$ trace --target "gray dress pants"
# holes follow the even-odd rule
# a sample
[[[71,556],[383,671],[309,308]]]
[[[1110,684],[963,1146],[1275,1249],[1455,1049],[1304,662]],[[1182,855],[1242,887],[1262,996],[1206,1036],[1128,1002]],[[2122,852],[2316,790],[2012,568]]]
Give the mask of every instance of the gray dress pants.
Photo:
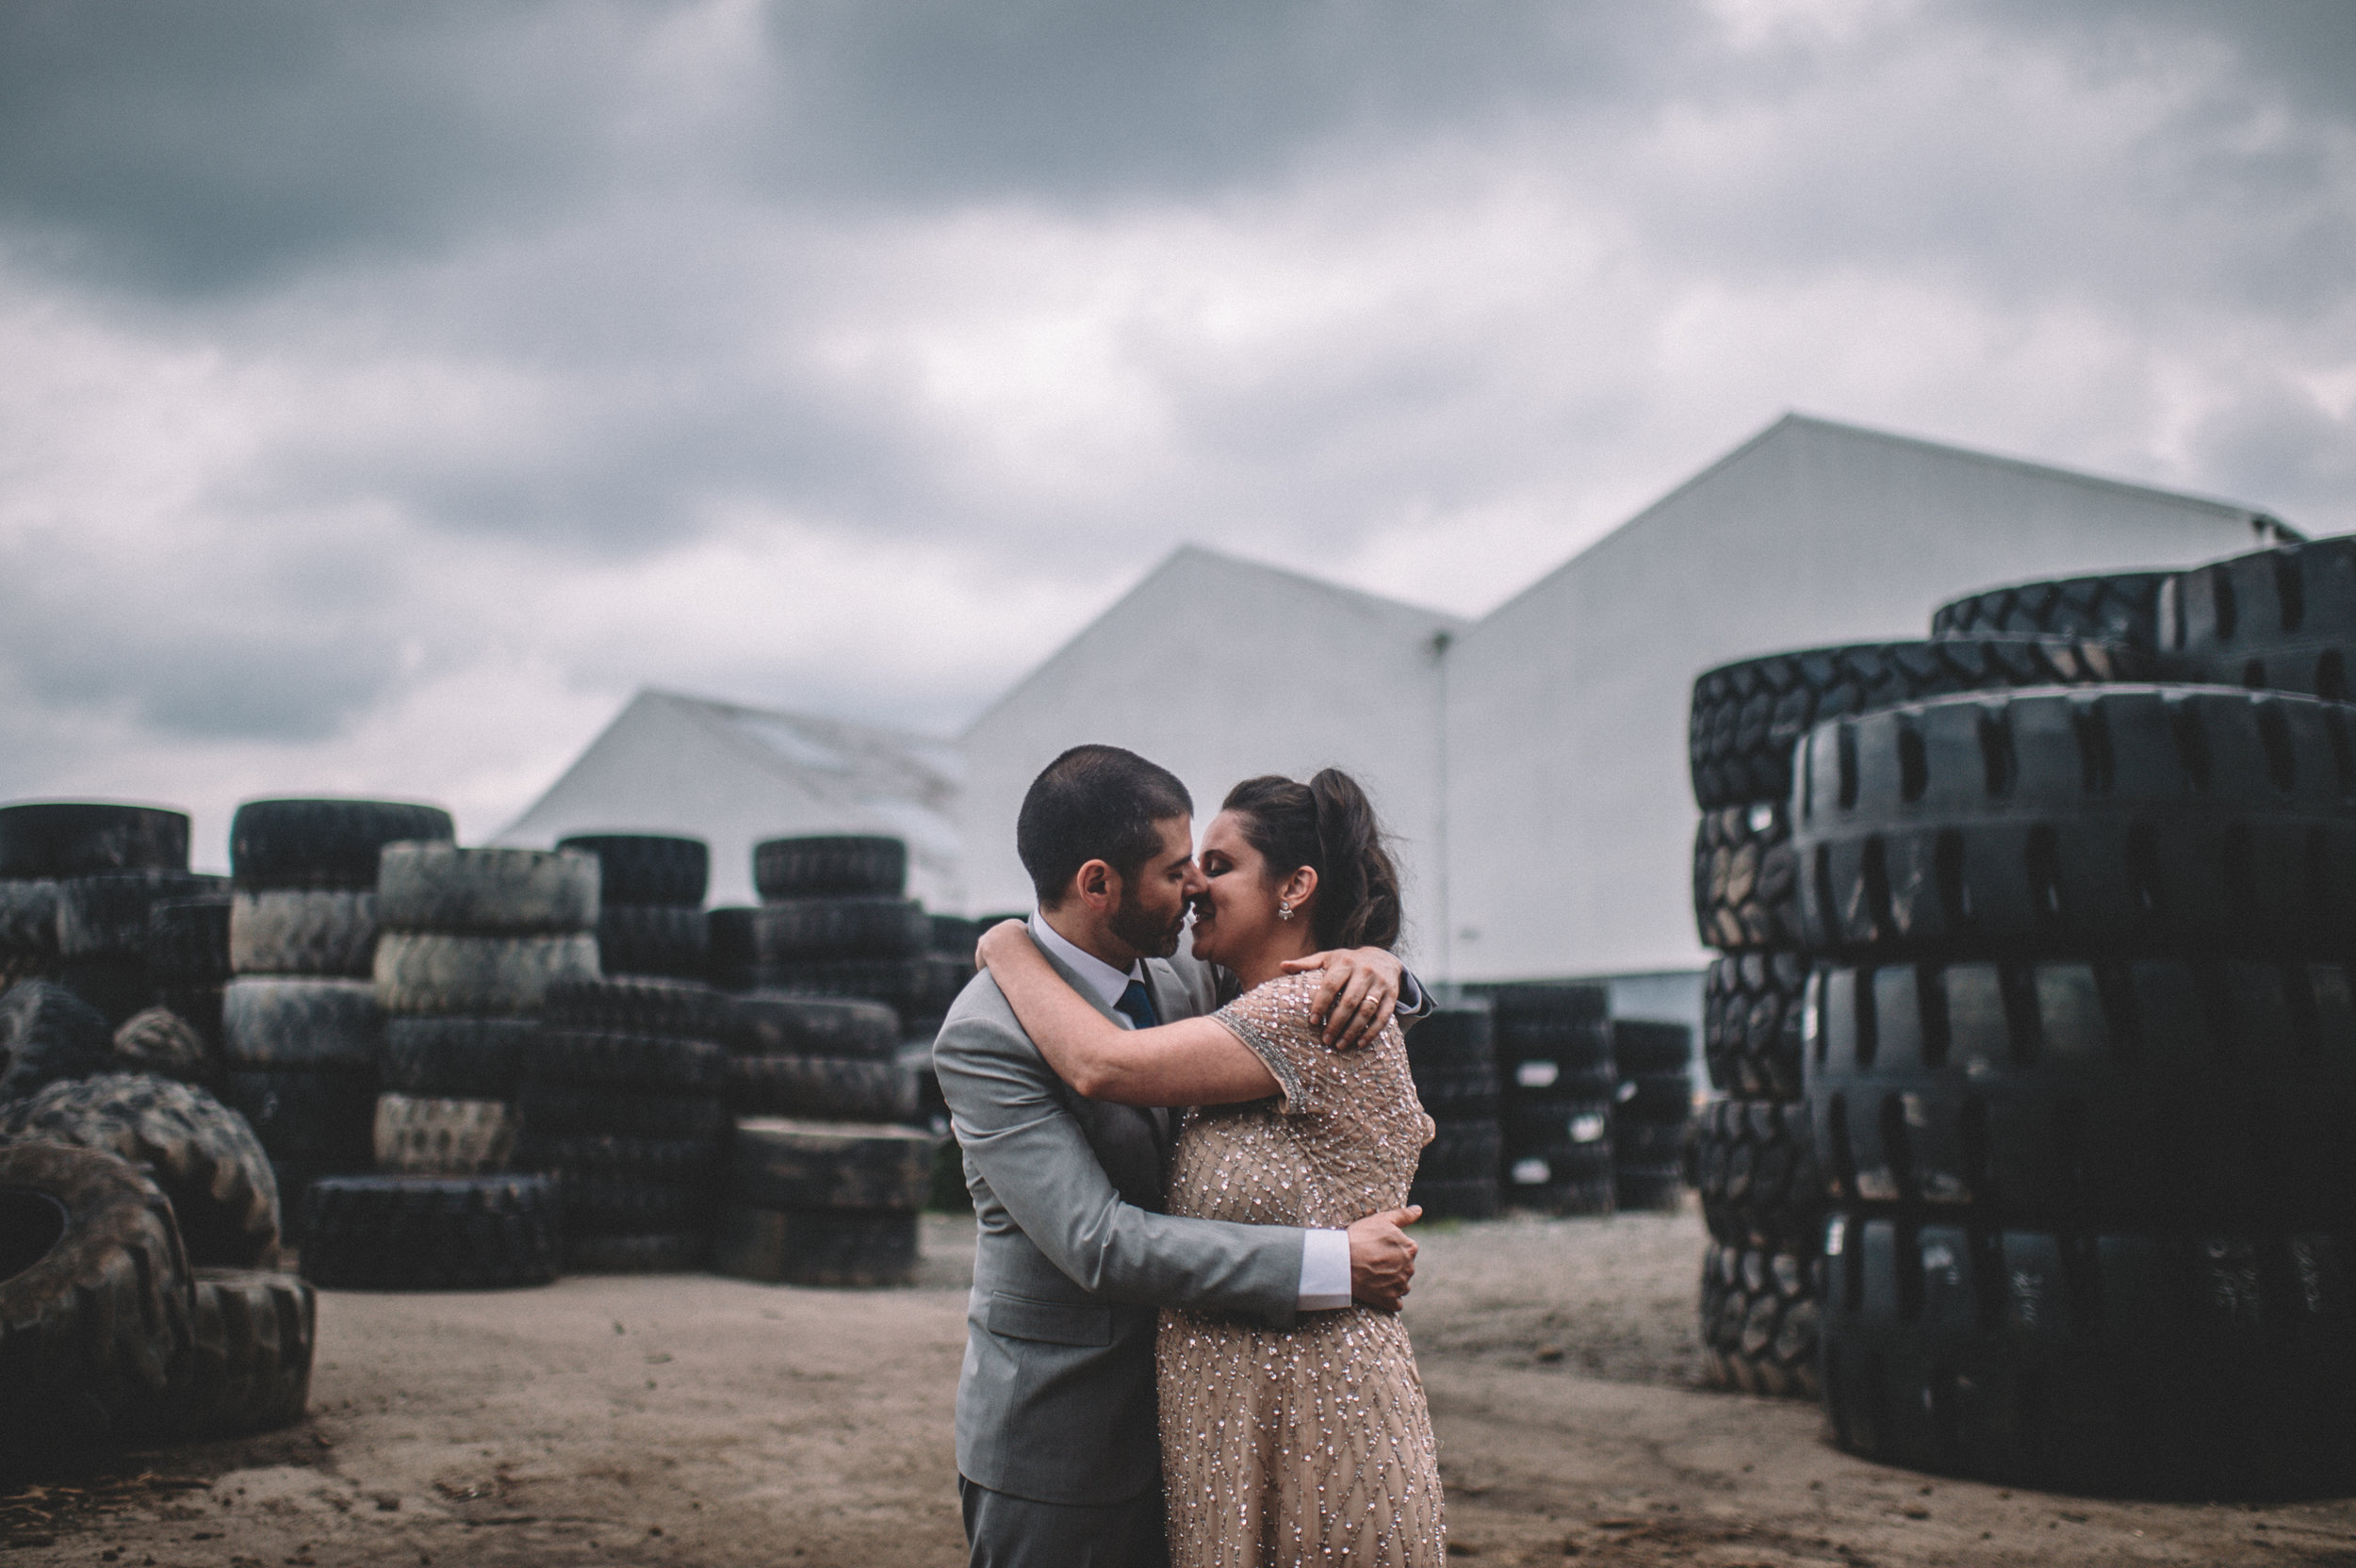
[[[1168,1549],[1162,1495],[1159,1487],[1135,1499],[1108,1506],[1065,1505],[1025,1499],[985,1488],[959,1476],[958,1486],[971,1568],[1167,1568]]]

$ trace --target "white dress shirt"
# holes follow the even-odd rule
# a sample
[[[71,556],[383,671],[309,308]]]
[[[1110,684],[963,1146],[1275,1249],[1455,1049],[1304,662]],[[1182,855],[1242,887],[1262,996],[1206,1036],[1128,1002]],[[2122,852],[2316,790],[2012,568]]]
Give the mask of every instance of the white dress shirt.
[[[1298,1309],[1303,1312],[1347,1308],[1351,1302],[1349,1238],[1347,1231],[1305,1229]],[[1145,982],[1142,962],[1134,962],[1127,971],[1120,970],[1073,944],[1049,924],[1040,913],[1035,912],[1029,922],[1030,933],[1042,949],[1062,961],[1116,1013],[1123,1028],[1132,1027],[1126,1016],[1118,1013],[1117,1004],[1132,981]]]

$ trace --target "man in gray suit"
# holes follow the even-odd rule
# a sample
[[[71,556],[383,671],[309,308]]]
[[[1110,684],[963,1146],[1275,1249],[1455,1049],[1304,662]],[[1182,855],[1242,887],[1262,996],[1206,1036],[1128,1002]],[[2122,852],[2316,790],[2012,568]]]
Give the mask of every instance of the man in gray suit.
[[[1345,1307],[1354,1298],[1393,1309],[1407,1293],[1415,1247],[1400,1231],[1414,1211],[1371,1216],[1338,1233],[1166,1217],[1162,1175],[1174,1133],[1172,1115],[1082,1099],[1050,1070],[986,972],[967,985],[941,1028],[933,1054],[975,1204],[979,1240],[955,1423],[960,1494],[973,1568],[1150,1568],[1166,1560],[1153,1355],[1157,1306],[1249,1312],[1283,1328],[1301,1311]],[[1207,885],[1192,858],[1191,799],[1173,775],[1119,747],[1082,746],[1058,757],[1030,788],[1018,821],[1018,849],[1039,894],[1031,932],[1056,971],[1105,1015],[1133,1028],[1206,1013],[1217,1005],[1217,972],[1180,951],[1188,902]],[[1410,978],[1389,953],[1363,950],[1329,956],[1321,997],[1331,1042],[1345,1047],[1392,1011]]]

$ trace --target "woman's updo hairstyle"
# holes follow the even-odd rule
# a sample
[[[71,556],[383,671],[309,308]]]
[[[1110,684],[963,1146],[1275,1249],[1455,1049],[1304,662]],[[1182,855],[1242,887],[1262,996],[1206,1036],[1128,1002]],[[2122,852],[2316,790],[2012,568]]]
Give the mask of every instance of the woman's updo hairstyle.
[[[1310,909],[1319,949],[1395,946],[1400,933],[1401,910],[1398,874],[1370,802],[1354,779],[1336,769],[1321,769],[1306,785],[1274,775],[1247,779],[1232,788],[1221,808],[1241,817],[1243,836],[1265,859],[1268,877],[1279,881],[1302,865],[1314,868],[1319,881]]]

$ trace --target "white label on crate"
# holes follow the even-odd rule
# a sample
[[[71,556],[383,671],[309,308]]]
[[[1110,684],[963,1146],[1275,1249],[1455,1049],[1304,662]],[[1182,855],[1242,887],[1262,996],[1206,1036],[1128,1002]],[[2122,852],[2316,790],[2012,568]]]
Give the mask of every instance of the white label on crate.
[[[1515,1083],[1520,1086],[1528,1088],[1543,1088],[1550,1086],[1557,1081],[1559,1074],[1558,1063],[1550,1060],[1531,1060],[1520,1063],[1515,1070]]]
[[[1569,1136],[1574,1143],[1583,1144],[1596,1141],[1605,1136],[1608,1130],[1608,1119],[1601,1113],[1586,1113],[1571,1119],[1568,1125]]]
[[[1550,1177],[1550,1168],[1546,1160],[1535,1158],[1527,1158],[1515,1162],[1511,1168],[1511,1179],[1517,1184],[1534,1185],[1546,1184]]]

